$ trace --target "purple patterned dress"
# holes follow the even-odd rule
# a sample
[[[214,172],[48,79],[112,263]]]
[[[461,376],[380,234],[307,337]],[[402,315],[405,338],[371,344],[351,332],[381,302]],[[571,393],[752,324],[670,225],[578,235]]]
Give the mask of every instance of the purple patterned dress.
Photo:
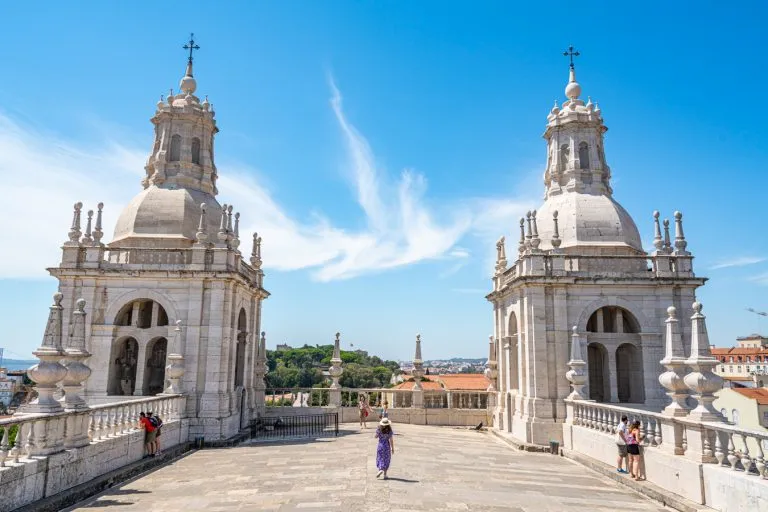
[[[376,465],[378,470],[383,471],[388,470],[391,460],[391,453],[390,440],[394,432],[384,433],[377,429],[376,435],[378,442],[376,456]]]

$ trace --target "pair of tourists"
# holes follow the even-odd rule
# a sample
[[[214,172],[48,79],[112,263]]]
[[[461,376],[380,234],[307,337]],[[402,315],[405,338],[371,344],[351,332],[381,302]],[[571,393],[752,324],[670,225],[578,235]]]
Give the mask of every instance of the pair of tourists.
[[[389,469],[391,461],[391,457],[395,450],[394,447],[393,432],[390,421],[387,417],[383,417],[379,423],[375,436],[378,440],[376,455],[376,464],[378,472],[376,476],[378,478],[383,476],[383,479],[388,479],[387,473]]]
[[[139,426],[145,431],[145,447],[146,453],[145,457],[154,457],[163,453],[160,450],[159,438],[161,433],[162,421],[159,417],[151,412],[140,412]]]
[[[640,431],[640,421],[636,420],[628,426],[628,417],[624,415],[617,427],[617,437],[616,442],[618,449],[617,468],[617,472],[625,474],[629,472],[631,476],[634,480],[641,480],[639,468],[640,464],[640,450],[639,443],[642,441],[643,437]],[[626,461],[627,470],[622,469],[622,461]]]

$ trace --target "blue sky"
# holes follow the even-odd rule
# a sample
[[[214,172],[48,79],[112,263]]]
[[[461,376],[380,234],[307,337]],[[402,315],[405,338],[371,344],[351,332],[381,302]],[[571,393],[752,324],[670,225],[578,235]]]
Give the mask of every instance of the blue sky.
[[[273,294],[263,309],[268,343],[328,343],[339,330],[344,342],[390,358],[411,358],[416,333],[422,333],[425,358],[485,356],[492,327],[491,305],[483,299],[490,286],[495,239],[503,233],[512,238],[520,213],[541,204],[545,145],[541,135],[553,100],[562,101],[568,68],[561,51],[573,43],[581,52],[576,68],[584,94],[598,101],[609,129],[605,145],[616,197],[634,217],[648,248],[653,237],[652,210],[668,216],[681,209],[697,273],[711,279],[699,292],[713,343],[724,345],[768,325],[745,307],[768,311],[768,238],[764,227],[763,186],[768,168],[768,129],[761,116],[768,77],[765,64],[764,2],[720,3],[644,2],[642,10],[579,2],[513,5],[509,2],[299,1],[295,2],[185,3],[172,8],[147,2],[130,3],[37,4],[19,3],[4,8],[0,56],[5,71],[0,82],[0,168],[5,196],[0,212],[4,242],[0,258],[0,323],[7,355],[26,356],[39,345],[55,282],[43,269],[56,264],[68,229],[72,202],[104,203],[107,238],[120,209],[136,192],[153,136],[149,121],[159,96],[177,87],[186,62],[182,46],[192,30],[201,48],[194,61],[199,95],[210,95],[221,131],[216,142],[221,202],[234,202],[243,215],[243,226],[263,232],[267,287]]]

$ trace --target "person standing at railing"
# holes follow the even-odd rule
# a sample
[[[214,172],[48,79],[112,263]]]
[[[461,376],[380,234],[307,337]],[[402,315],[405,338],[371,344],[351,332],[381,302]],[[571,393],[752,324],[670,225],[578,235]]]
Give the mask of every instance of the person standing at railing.
[[[634,480],[640,480],[639,468],[640,464],[640,449],[639,444],[643,438],[640,429],[640,421],[636,420],[631,424],[626,438],[627,442],[627,451],[629,455],[630,473]]]
[[[145,447],[146,453],[145,457],[155,457],[155,449],[156,429],[152,424],[148,415],[143,412],[140,412],[140,417],[139,422],[140,426],[145,432]]]
[[[380,419],[388,418],[388,401],[384,400],[379,415]]]
[[[622,415],[620,423],[616,426],[617,434],[616,443],[618,448],[617,467],[617,472],[619,473],[626,474],[630,468],[628,458],[626,436],[628,432],[627,428],[628,420],[628,416]],[[627,469],[622,469],[622,463],[626,466]]]
[[[391,457],[395,450],[394,447],[393,432],[389,418],[384,418],[379,422],[379,426],[375,435],[378,440],[376,456],[376,463],[378,471],[376,478],[383,476],[383,479],[388,479],[387,473],[391,462]]]

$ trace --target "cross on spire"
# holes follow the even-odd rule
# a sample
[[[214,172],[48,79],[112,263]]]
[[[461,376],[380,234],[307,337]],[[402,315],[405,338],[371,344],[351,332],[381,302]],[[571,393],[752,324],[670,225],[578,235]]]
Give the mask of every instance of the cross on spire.
[[[195,43],[194,39],[194,35],[192,32],[190,35],[190,41],[182,47],[184,48],[182,49],[189,50],[189,55],[188,60],[189,64],[191,64],[193,60],[193,52],[194,50],[198,50],[201,48],[196,44]]]
[[[565,56],[569,56],[570,60],[570,68],[574,69],[574,62],[573,58],[579,56],[581,52],[575,51],[574,52],[574,48],[571,44],[568,48],[563,54]]]

